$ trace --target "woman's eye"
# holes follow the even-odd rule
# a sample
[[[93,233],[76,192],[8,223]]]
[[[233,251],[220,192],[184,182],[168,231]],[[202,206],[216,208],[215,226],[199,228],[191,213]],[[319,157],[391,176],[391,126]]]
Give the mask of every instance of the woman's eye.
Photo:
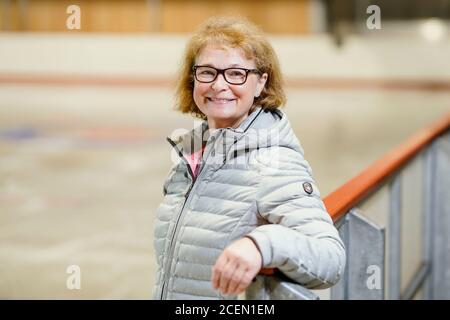
[[[230,76],[236,77],[243,76],[243,73],[239,71],[231,71],[230,74]]]

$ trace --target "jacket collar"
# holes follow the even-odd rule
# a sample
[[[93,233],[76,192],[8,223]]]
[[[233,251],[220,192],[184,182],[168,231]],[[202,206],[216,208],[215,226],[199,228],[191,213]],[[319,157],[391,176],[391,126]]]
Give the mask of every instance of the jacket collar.
[[[265,148],[276,145],[291,148],[297,151],[303,152],[299,142],[296,137],[285,114],[281,110],[277,109],[271,111],[265,110],[258,105],[251,114],[236,128],[222,128],[215,130],[209,130],[207,121],[203,121],[202,124],[184,134],[173,139],[167,138],[170,144],[173,146],[180,156],[191,154],[198,151],[205,146],[205,155],[209,155],[209,151],[214,150],[214,154],[223,158],[224,160],[230,156],[230,150],[235,156],[240,152],[260,148]]]
[[[253,111],[237,128],[222,128],[215,130],[210,130],[207,122],[205,119],[200,125],[186,133],[173,138],[167,137],[168,142],[174,147],[176,146],[183,154],[191,154],[198,151],[199,149],[203,147],[210,141],[215,141],[226,132],[225,137],[238,137],[245,133],[250,127],[263,110],[259,105]]]

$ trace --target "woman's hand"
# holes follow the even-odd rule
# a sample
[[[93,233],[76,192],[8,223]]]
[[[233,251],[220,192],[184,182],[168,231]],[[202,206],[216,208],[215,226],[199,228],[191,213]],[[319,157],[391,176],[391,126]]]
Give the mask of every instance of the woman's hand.
[[[212,269],[212,284],[215,289],[219,289],[223,295],[237,295],[244,292],[262,267],[262,256],[255,244],[250,238],[245,237],[234,242],[224,249]]]

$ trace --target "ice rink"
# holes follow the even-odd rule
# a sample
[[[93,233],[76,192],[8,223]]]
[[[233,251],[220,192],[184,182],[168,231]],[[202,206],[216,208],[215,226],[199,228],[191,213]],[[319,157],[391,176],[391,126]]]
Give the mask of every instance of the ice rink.
[[[171,148],[164,138],[178,128],[193,129],[194,119],[172,111],[174,89],[167,84],[141,85],[100,85],[17,82],[0,80],[0,298],[112,298],[149,299],[152,290],[155,268],[153,253],[153,222],[155,210],[162,198],[162,183],[171,165],[170,154]],[[416,88],[387,88],[351,86],[311,86],[287,85],[288,103],[285,110],[304,148],[306,158],[310,162],[323,197],[424,126],[450,111],[450,89]],[[151,77],[166,77],[161,66],[163,47],[158,48],[160,58],[150,58],[155,68],[142,63],[155,46],[148,44],[140,54],[135,47],[117,51],[102,65],[100,52],[110,52],[104,39],[97,48],[79,46],[81,52],[67,60],[49,57],[44,48],[38,49],[36,55],[42,54],[42,65],[37,58],[30,62],[31,52],[21,52],[15,58],[12,53],[20,40],[7,36],[0,39],[1,73],[6,74],[27,72],[32,74],[51,73],[61,70],[68,74],[78,71],[119,78],[124,74],[143,75],[149,70],[155,70]],[[382,59],[364,69],[366,61],[372,61],[369,55],[354,53],[358,60],[354,73],[342,74],[340,65],[333,66],[332,52],[323,55],[325,69],[316,70],[319,75],[334,77],[393,78],[397,75],[419,79],[434,79],[441,74],[433,61],[429,62],[433,72],[421,65],[422,70],[411,71],[419,57],[400,62],[403,51],[400,47],[393,56],[385,59],[386,67],[381,71],[375,67],[383,63]],[[296,66],[295,54],[289,59],[289,42],[282,39],[276,42],[287,76],[301,76],[307,62],[303,61]],[[179,41],[172,45],[167,42],[167,77],[171,77],[182,47]],[[69,274],[65,272],[70,265],[78,265],[81,271],[81,290],[69,290],[66,285]],[[120,58],[135,61],[118,67],[113,63]],[[84,63],[89,55],[91,51],[99,63]],[[309,65],[306,76],[314,75],[314,69]],[[349,64],[353,57],[349,52],[344,61]],[[392,70],[397,58],[401,67]],[[441,79],[448,81],[446,70]],[[312,48],[305,56],[314,56]],[[312,40],[310,48],[319,46]],[[69,50],[76,45],[68,41]]]

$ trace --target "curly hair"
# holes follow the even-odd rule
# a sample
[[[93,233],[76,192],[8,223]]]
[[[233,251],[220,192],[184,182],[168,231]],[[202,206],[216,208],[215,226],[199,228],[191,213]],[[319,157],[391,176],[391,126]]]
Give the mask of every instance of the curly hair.
[[[262,74],[267,72],[268,78],[264,88],[259,97],[255,98],[254,104],[259,105],[264,109],[275,109],[283,106],[286,102],[286,97],[283,88],[283,80],[278,59],[274,50],[259,27],[250,22],[246,18],[238,17],[211,17],[203,22],[187,43],[184,54],[182,63],[178,73],[175,96],[176,100],[175,110],[190,114],[201,119],[206,119],[206,117],[200,110],[195,103],[193,98],[194,80],[192,69],[196,58],[204,47],[208,45],[217,45],[224,48],[238,48],[242,49],[247,59],[254,59],[256,67]]]

